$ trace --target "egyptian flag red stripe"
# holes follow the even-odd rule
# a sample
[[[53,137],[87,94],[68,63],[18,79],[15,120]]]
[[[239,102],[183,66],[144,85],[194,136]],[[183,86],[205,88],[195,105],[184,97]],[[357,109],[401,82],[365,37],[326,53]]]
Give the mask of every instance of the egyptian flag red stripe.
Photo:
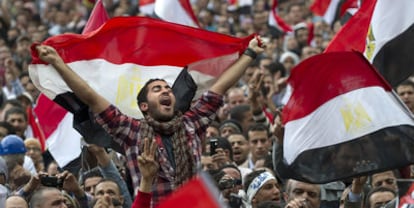
[[[281,31],[285,32],[285,33],[293,31],[291,26],[289,25],[279,16],[277,11],[278,7],[278,0],[273,0],[273,4],[271,10],[271,14],[270,12],[269,17],[268,24],[275,27]]]
[[[293,90],[292,95],[283,110],[283,116],[285,127],[283,150],[283,159],[279,160],[276,168],[283,177],[289,177],[314,183],[323,183],[395,168],[402,167],[414,162],[414,156],[410,153],[414,145],[414,122],[407,108],[401,103],[388,84],[362,55],[355,52],[331,52],[309,58],[294,68],[288,82]]]
[[[344,15],[348,9],[353,8],[357,8],[358,6],[358,0],[315,0],[311,6],[310,8],[314,13],[323,17],[326,22],[330,25],[334,23],[334,21],[338,19]]]
[[[218,198],[219,192],[215,186],[213,181],[207,175],[203,174],[202,175],[194,178],[185,184],[159,205],[158,208],[164,208],[175,207],[179,204],[180,208],[191,208],[195,207],[200,208],[216,208],[225,207],[217,200]]]

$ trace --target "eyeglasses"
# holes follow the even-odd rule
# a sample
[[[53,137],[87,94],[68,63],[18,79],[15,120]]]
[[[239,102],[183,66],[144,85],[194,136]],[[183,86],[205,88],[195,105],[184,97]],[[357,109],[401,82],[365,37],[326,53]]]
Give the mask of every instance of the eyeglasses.
[[[228,179],[221,179],[218,184],[218,188],[221,190],[233,188],[235,187],[233,186],[240,185],[242,184],[242,181],[239,179],[235,179],[232,178]]]

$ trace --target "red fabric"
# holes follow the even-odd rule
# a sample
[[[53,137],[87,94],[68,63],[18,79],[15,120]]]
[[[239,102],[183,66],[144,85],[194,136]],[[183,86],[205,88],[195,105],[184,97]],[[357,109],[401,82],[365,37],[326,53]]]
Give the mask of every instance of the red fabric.
[[[273,0],[273,4],[271,10],[271,14],[275,21],[277,25],[276,26],[284,32],[291,32],[293,31],[292,27],[285,22],[278,14],[277,12],[278,0]]]
[[[134,63],[139,65],[152,66],[166,65],[183,67],[191,63],[202,60],[213,58],[244,51],[252,37],[238,38],[204,30],[170,23],[150,18],[142,17],[119,17],[111,19],[102,27],[96,32],[84,35],[72,34],[65,34],[49,38],[43,44],[56,48],[58,52],[66,63],[77,61],[97,59],[101,58],[115,64]],[[32,50],[32,64],[45,64],[39,58],[36,50]],[[199,72],[217,77],[217,74],[212,74],[212,70],[208,68],[203,68]],[[124,52],[122,53],[113,53],[114,50]]]
[[[28,122],[31,127],[33,132],[33,136],[37,139],[38,139],[41,145],[42,152],[43,151],[45,151],[46,147],[45,141],[46,139],[42,129],[39,124],[38,120],[35,115],[34,112],[33,108],[29,106],[26,110],[28,117]]]
[[[335,36],[332,40],[327,47],[324,52],[343,51],[357,51],[362,53],[365,49],[366,37],[369,28],[372,15],[376,4],[376,0],[364,0],[362,6],[358,11],[341,29]]]
[[[42,128],[44,133],[45,138],[48,138],[57,128],[59,124],[65,115],[66,115],[67,111],[63,108],[48,98],[43,94],[41,94],[38,99],[36,107],[34,108],[34,112],[37,116],[38,118],[38,122]]]
[[[132,208],[149,208],[151,207],[151,203],[152,195],[151,193],[147,193],[139,191],[132,205]]]
[[[93,31],[97,29],[101,26],[108,20],[109,20],[109,17],[105,8],[102,2],[102,0],[98,0],[95,5],[87,22],[84,28],[82,33],[85,34]]]
[[[218,197],[213,195],[209,188],[206,184],[207,183],[200,178],[195,178],[190,181],[175,192],[167,199],[161,204],[156,208],[168,208],[172,207],[189,208],[195,208],[193,207],[202,208],[217,208],[221,207],[217,201]],[[209,185],[214,186],[213,183]]]

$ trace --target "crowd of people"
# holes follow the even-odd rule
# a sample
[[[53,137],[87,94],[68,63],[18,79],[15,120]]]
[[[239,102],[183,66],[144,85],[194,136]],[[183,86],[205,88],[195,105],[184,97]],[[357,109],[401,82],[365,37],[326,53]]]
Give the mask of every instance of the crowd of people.
[[[221,75],[208,91],[195,101],[187,112],[177,112],[175,108],[176,99],[170,87],[163,79],[150,79],[137,96],[139,109],[144,115],[143,120],[128,117],[96,92],[64,63],[54,48],[41,45],[34,48],[42,60],[52,65],[79,99],[89,106],[95,115],[96,121],[113,137],[113,141],[123,148],[125,156],[95,144],[85,144],[86,150],[82,152],[82,161],[90,168],[76,172],[59,166],[34,135],[28,120],[28,113],[35,105],[40,93],[29,77],[28,67],[31,62],[31,47],[33,43],[40,43],[49,37],[65,33],[81,33],[93,6],[93,0],[2,0],[0,8],[0,82],[2,87],[0,101],[0,207],[12,208],[43,207],[103,208],[108,207],[155,207],[201,171],[208,173],[219,192],[217,197],[224,207],[262,207],[309,208],[355,207],[374,208],[386,206],[394,206],[401,190],[397,183],[399,178],[411,178],[411,169],[387,171],[371,175],[323,184],[313,184],[286,178],[280,178],[274,165],[275,152],[282,147],[284,126],[281,121],[281,111],[288,98],[287,80],[292,69],[302,61],[323,51],[344,23],[342,18],[329,25],[309,10],[313,0],[278,0],[278,14],[293,29],[289,33],[267,24],[273,0],[239,0],[239,5],[227,0],[190,0],[202,29],[239,37],[257,34],[250,42],[242,56]],[[110,17],[148,15],[141,12],[137,0],[102,0]],[[410,110],[414,112],[414,81],[406,80],[395,89],[401,99]]]

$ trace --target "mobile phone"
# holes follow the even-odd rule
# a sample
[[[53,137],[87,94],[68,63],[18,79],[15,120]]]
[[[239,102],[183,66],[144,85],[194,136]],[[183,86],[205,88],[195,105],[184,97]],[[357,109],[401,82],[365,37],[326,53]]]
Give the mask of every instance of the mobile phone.
[[[41,176],[40,179],[41,184],[45,186],[52,187],[62,187],[63,185],[63,181],[57,177],[55,176]]]
[[[216,150],[218,146],[218,139],[216,138],[210,138],[210,154],[211,156],[215,154],[216,154]]]

